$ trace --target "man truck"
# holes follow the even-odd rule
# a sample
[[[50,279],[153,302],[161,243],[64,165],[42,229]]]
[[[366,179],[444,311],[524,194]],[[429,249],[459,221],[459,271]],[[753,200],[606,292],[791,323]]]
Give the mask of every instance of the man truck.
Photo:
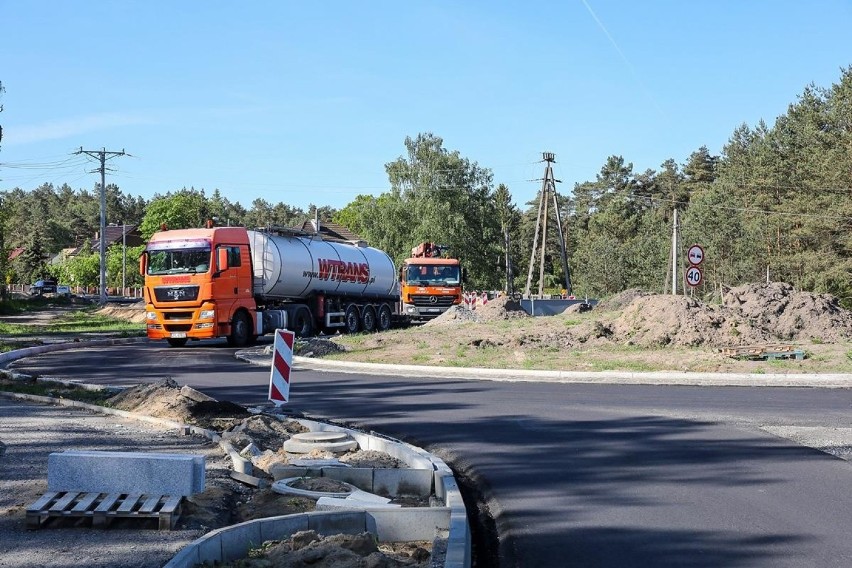
[[[424,322],[438,317],[454,305],[462,304],[463,298],[462,289],[463,271],[458,260],[447,256],[448,247],[428,242],[419,244],[412,249],[411,256],[404,261],[400,270],[401,302],[401,313],[412,322]]]
[[[384,251],[358,243],[323,240],[319,234],[287,229],[254,231],[241,227],[213,227],[210,222],[204,229],[161,230],[151,237],[140,259],[140,270],[145,280],[146,323],[148,339],[165,340],[174,347],[184,346],[187,341],[225,337],[233,346],[244,346],[260,335],[286,327],[302,338],[320,332],[386,331],[399,316],[399,284],[393,261]]]

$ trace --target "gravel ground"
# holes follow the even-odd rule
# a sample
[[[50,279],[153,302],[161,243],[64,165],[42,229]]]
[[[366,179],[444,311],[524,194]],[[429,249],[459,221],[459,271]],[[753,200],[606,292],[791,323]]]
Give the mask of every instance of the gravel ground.
[[[160,567],[184,546],[204,534],[204,530],[187,530],[161,531],[134,524],[114,523],[109,529],[77,528],[49,528],[33,531],[25,530],[25,509],[47,490],[47,463],[50,452],[69,450],[168,452],[182,452],[206,455],[207,460],[217,459],[220,453],[218,447],[202,437],[184,436],[141,422],[90,413],[84,410],[30,403],[0,397],[0,445],[5,445],[5,452],[0,452],[0,567],[48,567],[65,568],[73,566],[102,567]]]
[[[109,529],[77,528],[47,528],[35,531],[25,530],[25,509],[47,490],[47,460],[50,452],[68,450],[92,450],[201,453],[207,456],[208,464],[220,458],[218,447],[203,438],[183,436],[147,423],[91,413],[84,410],[30,403],[0,397],[0,567],[45,567],[64,568],[74,566],[130,568],[161,566],[184,546],[204,534],[204,529],[163,531],[116,522]],[[852,428],[820,427],[761,422],[733,416],[716,418],[746,428],[758,428],[807,446],[813,447],[847,460],[852,459]],[[681,418],[708,419],[708,416],[695,416]]]

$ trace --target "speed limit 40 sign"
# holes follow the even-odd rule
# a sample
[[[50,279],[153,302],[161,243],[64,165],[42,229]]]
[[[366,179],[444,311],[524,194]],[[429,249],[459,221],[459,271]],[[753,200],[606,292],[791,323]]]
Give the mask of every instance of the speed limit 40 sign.
[[[699,285],[702,281],[703,276],[701,269],[697,266],[690,266],[686,272],[686,281],[689,286],[695,287]]]

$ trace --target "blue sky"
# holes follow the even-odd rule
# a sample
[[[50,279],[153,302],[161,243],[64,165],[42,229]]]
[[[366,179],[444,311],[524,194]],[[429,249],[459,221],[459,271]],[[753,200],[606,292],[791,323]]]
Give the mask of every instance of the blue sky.
[[[773,123],[810,83],[829,88],[852,61],[852,2],[845,0],[788,1],[784,0],[646,1],[582,0],[537,3],[496,1],[298,2],[0,0],[3,34],[0,56],[4,137],[0,154],[0,189],[32,189],[46,182],[91,190],[100,179],[76,149],[126,151],[131,155],[110,160],[108,183],[117,183],[124,193],[147,198],[184,187],[219,191],[248,208],[256,197],[305,209],[311,204],[343,207],[360,194],[378,195],[389,188],[383,165],[405,153],[404,138],[428,131],[444,139],[444,146],[494,172],[494,182],[507,184],[518,206],[536,197],[542,172],[541,151],[555,152],[560,193],[570,193],[574,183],[594,179],[609,155],[622,155],[638,173],[672,158],[681,164],[703,144],[717,155],[739,124]]]

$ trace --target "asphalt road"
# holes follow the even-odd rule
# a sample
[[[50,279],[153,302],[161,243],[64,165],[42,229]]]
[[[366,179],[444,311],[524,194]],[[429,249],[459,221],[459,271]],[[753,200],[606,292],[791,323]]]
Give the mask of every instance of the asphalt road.
[[[849,427],[852,391],[797,388],[716,388],[499,382],[361,375],[298,370],[292,375],[291,410],[378,431],[414,443],[441,455],[458,471],[475,482],[494,517],[500,538],[493,557],[479,552],[480,566],[732,567],[753,566],[852,566],[852,491],[852,464],[766,433],[757,427],[766,423]],[[120,385],[171,377],[221,399],[252,405],[266,402],[269,371],[233,360],[233,349],[196,343],[181,349],[142,344],[58,352],[16,362],[13,366],[29,372]]]

